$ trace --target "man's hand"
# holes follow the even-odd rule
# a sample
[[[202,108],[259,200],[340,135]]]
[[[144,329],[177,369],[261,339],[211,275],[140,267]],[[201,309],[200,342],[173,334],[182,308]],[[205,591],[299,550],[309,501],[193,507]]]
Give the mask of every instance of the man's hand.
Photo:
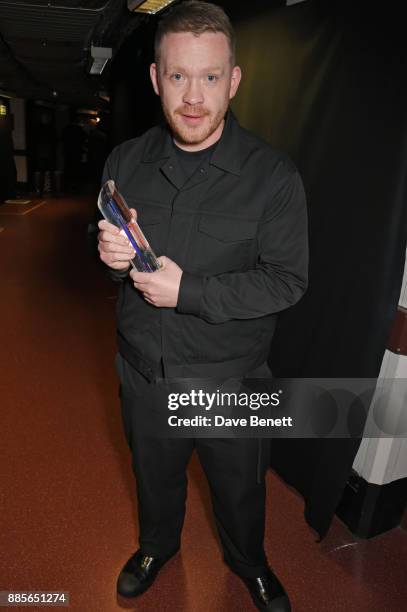
[[[135,252],[124,232],[124,231],[109,223],[105,220],[101,220],[98,224],[100,231],[98,235],[98,248],[101,260],[111,268],[117,270],[127,270],[130,266],[130,260],[134,258]],[[138,217],[135,209],[130,209],[134,220]]]
[[[176,263],[164,256],[157,259],[163,267],[151,273],[147,272],[139,272],[133,269],[130,273],[130,276],[134,282],[134,286],[142,293],[146,301],[157,307],[175,307],[178,301],[178,297],[181,278],[183,271]]]

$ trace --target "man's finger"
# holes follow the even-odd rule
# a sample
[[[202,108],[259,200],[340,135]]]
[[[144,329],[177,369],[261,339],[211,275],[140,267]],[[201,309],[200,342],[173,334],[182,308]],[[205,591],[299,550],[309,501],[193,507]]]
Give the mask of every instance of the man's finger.
[[[98,233],[98,240],[101,242],[106,242],[113,243],[117,245],[130,245],[130,243],[126,236],[122,236],[119,234],[112,234],[112,233],[105,230],[102,231]]]
[[[143,296],[146,302],[150,303],[151,305],[155,306],[157,305],[153,302],[155,301],[153,301],[144,294],[144,296]]]
[[[105,242],[101,241],[99,244],[99,250],[107,253],[111,253],[126,254],[130,259],[134,258],[135,254],[134,249],[130,246],[119,244],[109,242]]]
[[[134,287],[144,295],[146,294],[145,288],[146,290],[146,286],[145,284],[141,284],[136,282],[134,282]]]
[[[146,297],[151,300],[154,301],[157,297],[158,296],[154,293],[148,290],[145,290],[145,287],[142,292],[143,292],[144,297]]]
[[[119,234],[120,230],[119,228],[104,219],[98,222],[98,226],[100,230],[105,231],[107,231],[113,234]]]
[[[126,263],[130,264],[130,260],[129,256],[125,254],[115,253],[106,253],[102,251],[100,254],[101,260],[108,264],[121,262],[122,263]]]
[[[141,285],[145,285],[151,282],[150,273],[144,272],[139,272],[133,269],[130,275],[134,282]]]

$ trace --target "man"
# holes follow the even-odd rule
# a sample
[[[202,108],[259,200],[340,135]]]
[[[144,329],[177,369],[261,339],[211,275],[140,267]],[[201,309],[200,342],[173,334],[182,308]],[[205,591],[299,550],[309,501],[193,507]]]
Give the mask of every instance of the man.
[[[260,456],[258,439],[165,439],[144,437],[137,421],[149,401],[149,393],[158,378],[270,376],[267,359],[277,313],[299,301],[307,286],[307,243],[305,199],[301,180],[290,159],[240,127],[228,107],[238,88],[242,71],[235,65],[234,34],[229,20],[221,8],[209,3],[192,0],[177,5],[160,21],[156,35],[155,60],[150,71],[153,88],[160,97],[167,125],[155,127],[138,138],[123,143],[112,152],[105,165],[104,180],[114,179],[120,192],[137,212],[137,217],[163,267],[152,274],[130,270],[129,261],[135,254],[123,234],[105,221],[100,221],[99,248],[101,259],[122,283],[117,307],[119,355],[117,359],[125,433],[131,449],[138,494],[140,549],[128,560],[118,578],[118,593],[132,598],[149,588],[163,564],[178,551],[185,509],[187,463],[195,446],[210,485],[214,512],[226,563],[246,584],[258,610],[290,610],[288,596],[268,565],[264,549],[266,443]]]

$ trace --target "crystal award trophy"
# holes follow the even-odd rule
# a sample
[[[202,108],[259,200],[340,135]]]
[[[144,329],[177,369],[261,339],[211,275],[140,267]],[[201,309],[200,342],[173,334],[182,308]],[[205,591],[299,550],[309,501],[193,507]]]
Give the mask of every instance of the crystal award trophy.
[[[121,229],[125,233],[136,253],[135,257],[130,262],[134,269],[141,272],[153,272],[161,267],[156,257],[138,224],[134,219],[123,197],[117,189],[113,180],[108,180],[103,186],[100,191],[98,199],[98,207],[106,220],[110,223]]]

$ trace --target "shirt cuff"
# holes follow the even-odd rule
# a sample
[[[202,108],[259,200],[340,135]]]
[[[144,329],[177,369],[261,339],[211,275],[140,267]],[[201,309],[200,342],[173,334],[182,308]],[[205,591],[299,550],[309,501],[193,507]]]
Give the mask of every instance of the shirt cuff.
[[[198,276],[184,271],[181,278],[178,298],[177,309],[179,312],[189,314],[200,315],[200,306],[203,289],[204,277]]]
[[[113,269],[108,266],[108,273],[111,279],[116,282],[119,282],[123,280],[127,277],[130,270],[130,268],[129,268],[125,270],[117,270]]]

